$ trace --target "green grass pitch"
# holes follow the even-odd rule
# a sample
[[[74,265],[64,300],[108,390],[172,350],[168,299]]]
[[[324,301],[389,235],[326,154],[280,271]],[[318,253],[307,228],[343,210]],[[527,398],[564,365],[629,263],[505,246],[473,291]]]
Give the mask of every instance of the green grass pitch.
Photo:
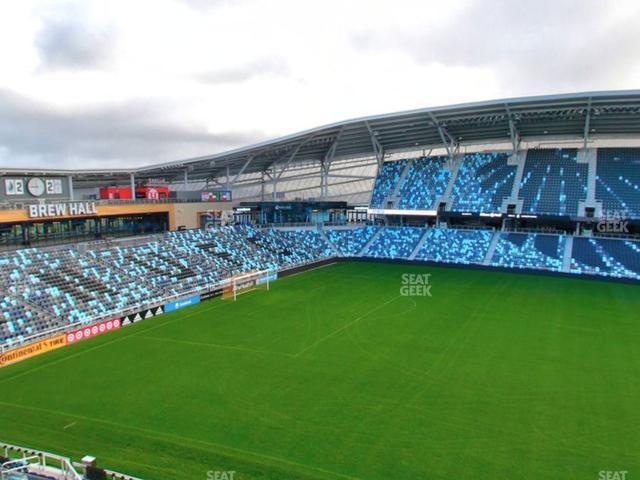
[[[342,263],[273,282],[271,291],[253,291],[233,302],[218,299],[147,321],[0,370],[0,440],[77,457],[95,454],[101,465],[150,479],[208,479],[217,471],[236,471],[234,479],[360,479],[367,480],[466,479],[597,479],[600,471],[626,470],[630,479],[640,475],[640,286],[511,273],[390,264]],[[431,296],[400,296],[402,273],[431,273]]]

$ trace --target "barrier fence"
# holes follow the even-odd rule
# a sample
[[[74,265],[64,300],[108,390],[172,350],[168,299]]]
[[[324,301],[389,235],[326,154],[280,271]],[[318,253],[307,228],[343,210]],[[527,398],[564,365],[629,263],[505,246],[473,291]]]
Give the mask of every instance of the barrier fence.
[[[73,462],[70,458],[52,453],[0,442],[0,480],[10,480],[32,478],[55,478],[59,480],[83,480],[91,475],[91,478],[102,478],[112,480],[140,480],[139,478],[106,469],[99,468],[86,463],[78,462]],[[27,476],[27,472],[33,476]]]

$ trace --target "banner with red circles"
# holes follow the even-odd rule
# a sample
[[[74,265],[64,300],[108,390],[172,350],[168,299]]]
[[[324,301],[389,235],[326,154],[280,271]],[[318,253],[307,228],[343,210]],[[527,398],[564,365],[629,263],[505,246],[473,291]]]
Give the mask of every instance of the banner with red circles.
[[[121,319],[116,318],[82,328],[66,334],[67,344],[79,342],[114,330],[120,328],[121,324]]]

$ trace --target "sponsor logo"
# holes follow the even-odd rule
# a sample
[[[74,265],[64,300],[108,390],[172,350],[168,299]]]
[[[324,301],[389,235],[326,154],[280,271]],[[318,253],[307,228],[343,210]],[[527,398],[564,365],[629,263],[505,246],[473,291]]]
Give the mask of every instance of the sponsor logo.
[[[67,344],[67,337],[64,335],[60,335],[47,339],[19,348],[0,354],[0,368],[41,354],[50,351],[63,347]]]
[[[121,326],[127,326],[145,319],[160,315],[164,313],[163,307],[160,306],[149,309],[146,309],[139,312],[134,313],[121,318]]]
[[[28,213],[30,218],[54,217],[71,216],[76,216],[93,215],[97,214],[96,206],[96,202],[76,202],[72,203],[40,204],[28,206]]]
[[[181,299],[177,301],[166,304],[164,308],[164,312],[169,312],[184,308],[193,305],[200,303],[200,295],[194,295],[194,296]]]
[[[86,327],[69,333],[66,336],[67,343],[69,344],[88,339],[97,336],[115,329],[120,328],[121,324],[121,319],[113,319],[111,320],[105,321],[90,327]]]

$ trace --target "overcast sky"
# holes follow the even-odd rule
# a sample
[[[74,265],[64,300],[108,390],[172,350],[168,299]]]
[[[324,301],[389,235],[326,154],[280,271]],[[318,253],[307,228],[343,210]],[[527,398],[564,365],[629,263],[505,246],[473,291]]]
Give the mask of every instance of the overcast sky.
[[[203,155],[358,116],[469,101],[529,95],[599,90],[640,88],[640,1],[624,1],[408,0],[81,0],[75,1],[19,0],[0,2],[0,166],[25,167],[125,167]]]

